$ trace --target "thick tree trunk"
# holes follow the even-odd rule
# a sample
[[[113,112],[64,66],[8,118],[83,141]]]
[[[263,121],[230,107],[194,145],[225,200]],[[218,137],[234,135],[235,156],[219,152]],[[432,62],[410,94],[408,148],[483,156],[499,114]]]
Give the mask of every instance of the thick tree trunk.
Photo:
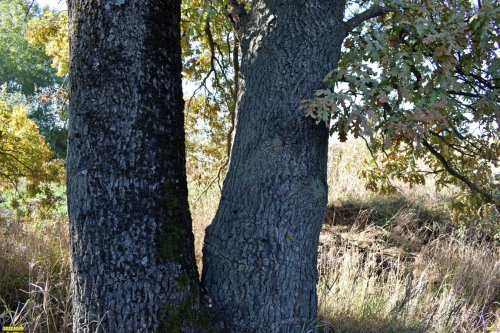
[[[74,332],[136,333],[141,332],[198,332],[203,318],[197,310],[199,294],[186,187],[180,47],[180,0],[70,0],[71,93],[67,166],[68,184],[68,200],[71,238]]]
[[[221,201],[216,217],[206,232],[202,281],[212,299],[219,329],[225,332],[303,332],[313,328],[317,313],[316,283],[318,278],[316,267],[318,241],[327,195],[326,173],[328,130],[325,124],[315,124],[313,120],[305,118],[299,102],[313,96],[314,90],[321,87],[323,76],[337,65],[341,46],[346,30],[342,22],[345,0],[277,0],[273,1],[257,1],[250,13],[243,20],[241,77],[237,128],[229,170],[224,184]]]

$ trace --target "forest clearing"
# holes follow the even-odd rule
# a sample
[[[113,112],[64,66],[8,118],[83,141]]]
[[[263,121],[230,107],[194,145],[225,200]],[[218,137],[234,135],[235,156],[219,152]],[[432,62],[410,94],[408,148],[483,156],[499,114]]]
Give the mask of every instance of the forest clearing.
[[[418,333],[473,332],[500,333],[500,138],[500,45],[498,1],[305,0],[242,1],[196,0],[67,0],[0,0],[0,328],[14,332],[134,333],[138,332],[187,333]]]

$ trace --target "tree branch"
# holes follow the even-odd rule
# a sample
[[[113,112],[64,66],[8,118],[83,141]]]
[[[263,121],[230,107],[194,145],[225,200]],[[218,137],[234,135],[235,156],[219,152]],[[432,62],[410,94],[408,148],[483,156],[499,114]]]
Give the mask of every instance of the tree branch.
[[[469,179],[454,169],[448,162],[445,157],[440,154],[430,143],[423,139],[422,144],[427,150],[439,160],[448,173],[457,178],[461,181],[470,189],[472,193],[477,193],[482,197],[485,202],[490,203],[496,204],[494,197],[490,194],[481,189]]]
[[[215,61],[216,57],[215,50],[215,45],[212,34],[210,26],[210,22],[208,18],[205,24],[204,31],[206,35],[209,48],[210,52],[210,68],[202,80],[200,84],[193,92],[191,97],[187,103],[187,107],[189,107],[192,101],[200,89],[206,86],[206,82],[213,72],[217,81],[217,72],[215,66]]]
[[[345,23],[346,31],[347,34],[353,30],[361,24],[369,19],[384,15],[390,12],[394,12],[398,10],[398,8],[391,7],[374,6],[356,15],[350,19]]]
[[[484,96],[478,94],[465,92],[461,91],[448,90],[447,92],[448,94],[460,96],[472,98],[480,98]]]

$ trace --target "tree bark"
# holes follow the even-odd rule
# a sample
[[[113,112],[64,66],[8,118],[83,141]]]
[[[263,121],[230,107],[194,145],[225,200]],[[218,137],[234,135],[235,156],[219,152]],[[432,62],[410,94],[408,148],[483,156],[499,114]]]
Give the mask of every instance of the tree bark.
[[[140,332],[203,332],[204,314],[198,309],[199,290],[187,196],[183,118],[183,102],[181,80],[180,35],[180,0],[70,0],[70,78],[71,92],[67,165],[69,214],[71,239],[73,306],[73,332],[135,333]]]
[[[337,66],[342,42],[347,30],[342,20],[345,0],[277,0],[273,1],[255,1],[254,7],[242,20],[242,61],[237,126],[229,170],[224,183],[220,205],[212,225],[207,228],[205,242],[202,281],[212,299],[218,328],[222,332],[303,332],[313,328],[317,315],[316,285],[318,278],[316,267],[318,242],[324,210],[327,203],[326,167],[327,163],[328,127],[305,117],[300,102],[313,96],[315,89],[321,88],[323,76]]]

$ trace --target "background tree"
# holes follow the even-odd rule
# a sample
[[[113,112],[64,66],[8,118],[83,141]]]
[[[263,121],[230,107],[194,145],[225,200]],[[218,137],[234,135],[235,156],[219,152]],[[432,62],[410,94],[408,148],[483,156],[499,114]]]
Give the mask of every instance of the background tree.
[[[53,70],[50,65],[50,57],[44,53],[43,49],[30,47],[27,37],[27,22],[39,13],[38,7],[30,7],[30,4],[24,0],[0,0],[0,34],[2,37],[0,40],[0,52],[2,56],[0,60],[0,82],[7,83],[7,92],[20,91],[27,95],[33,95],[37,87],[44,87],[52,85],[56,82]]]
[[[53,182],[62,183],[64,179],[63,161],[53,159],[53,154],[40,132],[37,126],[28,116],[26,102],[22,97],[6,93],[0,89],[0,189],[2,193],[10,189],[21,190],[21,187],[26,190],[27,198],[32,198],[44,191],[44,200],[50,200],[53,194],[47,184]],[[21,205],[20,196],[13,196],[10,206],[16,209]]]
[[[51,145],[57,156],[62,158],[66,156],[67,143],[67,111],[69,97],[67,91],[67,78],[69,66],[68,18],[67,11],[60,11],[60,12],[44,9],[41,13],[30,20],[27,25],[27,36],[31,47],[39,48],[43,48],[46,54],[52,58],[52,68],[56,69],[56,74],[58,77],[58,84],[49,86],[42,87],[38,90],[33,103],[35,107],[31,113],[31,117],[36,120],[43,134]]]
[[[73,326],[74,332],[191,332],[202,331],[203,316],[199,311],[198,273],[196,268],[186,186],[180,44],[180,1],[173,0],[99,1],[74,0],[69,2],[70,24],[70,83],[71,91],[67,166],[68,182],[68,200],[72,254]]]
[[[227,4],[222,1],[213,1],[195,0],[182,3],[182,36],[183,68],[184,78],[191,84],[193,91],[186,96],[187,166],[190,181],[199,189],[199,193],[203,194],[214,185],[220,185],[226,172],[231,148],[235,121],[235,111],[238,88],[239,62],[239,43],[234,37],[231,23],[227,16]]]
[[[56,70],[56,75],[59,77],[58,84],[51,86],[43,87],[37,91],[34,102],[35,107],[31,115],[38,123],[43,134],[51,144],[52,148],[59,157],[65,157],[67,145],[67,132],[68,102],[69,98],[67,90],[67,80],[69,65],[68,19],[68,15],[67,11],[53,11],[45,8],[41,13],[28,22],[27,34],[29,42],[32,47],[43,48],[46,54],[52,58],[52,62],[51,66]]]
[[[57,70],[56,74],[60,77],[63,77],[67,75],[69,68],[69,52],[68,29],[68,15],[66,11],[56,12],[49,10],[44,10],[42,14],[37,17],[35,17],[29,21],[27,34],[30,45],[43,47],[46,54],[52,58],[52,67]]]
[[[0,51],[2,55],[0,62],[0,83],[7,85],[4,93],[22,92],[27,98],[27,111],[31,119],[35,120],[42,134],[58,158],[64,158],[66,151],[67,133],[65,119],[66,92],[63,87],[64,65],[59,66],[58,73],[51,67],[51,57],[56,53],[60,55],[58,59],[67,64],[68,60],[67,53],[67,14],[57,15],[46,8],[43,12],[34,1],[18,0],[12,1],[0,0]],[[59,32],[66,36],[66,41],[63,37],[52,38],[56,34],[55,24]],[[51,45],[53,52],[46,54],[43,49]],[[50,43],[42,44],[42,40],[50,40]],[[52,29],[42,28],[52,25]]]

